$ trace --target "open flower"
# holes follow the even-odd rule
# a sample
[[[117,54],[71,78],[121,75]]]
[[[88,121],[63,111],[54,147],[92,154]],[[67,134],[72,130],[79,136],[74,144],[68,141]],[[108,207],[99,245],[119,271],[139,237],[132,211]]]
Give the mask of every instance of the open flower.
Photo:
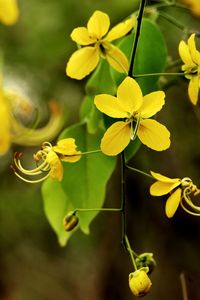
[[[1,22],[5,25],[12,25],[16,23],[18,19],[19,13],[17,2],[17,0],[0,0],[0,22]]]
[[[194,185],[191,179],[186,177],[186,178],[181,179],[177,178],[169,178],[158,173],[152,172],[151,171],[151,175],[157,180],[154,184],[151,185],[150,190],[150,194],[153,196],[159,196],[166,195],[170,192],[170,195],[166,202],[165,211],[168,218],[169,218],[173,217],[179,206],[181,204],[182,208],[187,212],[193,215],[200,215],[200,207],[193,204],[190,198],[190,195],[196,196],[200,194],[200,190],[198,189],[196,185]],[[184,205],[187,204],[188,208]]]
[[[137,82],[130,77],[126,77],[119,86],[117,92],[117,97],[106,94],[102,94],[95,96],[94,102],[97,108],[102,112],[113,118],[121,118],[124,120],[116,122],[109,127],[105,133],[101,141],[101,149],[103,153],[113,156],[118,154],[126,148],[130,141],[135,139],[137,135],[143,144],[157,151],[161,151],[170,147],[170,134],[165,126],[154,120],[148,119],[160,111],[165,102],[164,99],[165,95],[164,92],[160,91],[153,92],[143,97],[142,92]]]
[[[66,71],[68,76],[79,80],[83,78],[93,71],[98,64],[101,57],[107,60],[110,65],[119,72],[123,73],[128,71],[128,61],[124,53],[115,46],[111,44],[111,42],[124,36],[133,28],[135,22],[132,18],[120,23],[114,27],[109,31],[110,24],[110,20],[108,15],[100,11],[95,11],[89,20],[86,27],[79,27],[74,29],[71,34],[71,39],[81,46],[85,46],[73,53],[67,64]]]
[[[12,143],[25,146],[32,146],[39,145],[45,140],[50,140],[54,138],[58,133],[61,129],[64,123],[64,119],[62,113],[60,109],[55,101],[51,101],[49,104],[51,114],[50,118],[48,122],[44,127],[37,129],[29,128],[24,126],[20,116],[24,117],[29,116],[33,109],[33,108],[29,100],[23,95],[19,94],[15,91],[10,89],[4,89],[1,78],[0,81],[0,133],[0,155],[6,154],[10,148]],[[17,114],[14,112],[17,108]]]
[[[195,38],[195,34],[192,34],[189,38],[187,42],[181,41],[179,45],[179,53],[181,58],[184,63],[182,67],[182,69],[185,73],[185,77],[190,80],[188,88],[188,94],[191,101],[193,105],[196,105],[198,101],[199,90],[200,86],[200,52],[196,49]]]
[[[33,183],[37,183],[42,181],[49,177],[53,179],[58,179],[56,180],[61,181],[63,177],[63,167],[61,161],[72,163],[77,162],[81,157],[81,152],[76,150],[77,147],[73,138],[68,138],[60,140],[54,147],[48,142],[44,142],[41,149],[33,156],[36,164],[36,168],[32,169],[26,169],[22,167],[20,159],[23,154],[16,152],[14,158],[14,164],[13,169],[15,174],[21,179],[26,182]],[[42,174],[43,176],[35,180],[31,180],[27,179],[18,173],[19,170],[23,174],[30,177],[33,176],[37,176]],[[14,168],[17,167],[17,170]]]

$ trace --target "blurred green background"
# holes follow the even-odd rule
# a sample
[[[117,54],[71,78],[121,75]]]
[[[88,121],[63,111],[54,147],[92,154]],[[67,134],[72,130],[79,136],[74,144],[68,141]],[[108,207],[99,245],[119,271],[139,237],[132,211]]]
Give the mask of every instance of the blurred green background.
[[[112,299],[119,300],[134,299],[128,288],[128,275],[132,270],[130,258],[123,250],[120,244],[120,217],[115,214],[100,214],[91,225],[91,236],[85,236],[79,232],[74,235],[65,248],[60,248],[55,235],[45,217],[39,185],[29,185],[18,180],[10,169],[13,151],[20,147],[14,147],[7,155],[0,158],[0,250],[0,300],[86,300],[93,299],[97,300]],[[84,82],[77,82],[66,77],[65,72],[66,63],[71,54],[76,48],[69,35],[74,27],[85,25],[94,10],[99,9],[109,14],[113,25],[132,13],[137,7],[139,1],[117,0],[85,0],[81,1],[71,0],[19,0],[20,18],[18,23],[11,27],[0,25],[0,46],[4,54],[4,69],[5,79],[10,77],[18,83],[26,87],[32,100],[44,107],[49,99],[56,99],[63,105],[68,125],[78,121],[78,110],[84,94]],[[137,252],[154,252],[158,267],[152,275],[153,287],[146,299],[153,300],[176,300],[183,299],[179,276],[182,271],[200,277],[199,251],[200,245],[199,239],[200,227],[199,219],[188,215],[179,209],[172,221],[166,218],[164,212],[165,199],[150,197],[148,189],[152,182],[141,176],[128,171],[128,231],[132,244]],[[199,185],[200,172],[199,167],[200,160],[199,149],[199,121],[200,115],[199,108],[193,109],[187,97],[187,89],[188,81],[180,79],[166,91],[167,97],[165,108],[159,115],[159,120],[166,124],[172,133],[172,147],[163,153],[154,152],[142,146],[140,150],[131,162],[132,165],[146,171],[153,170],[172,177],[191,177]],[[157,19],[167,42],[169,53],[174,59],[178,58],[177,46],[180,40],[185,37],[183,32],[163,18]],[[118,167],[108,185],[106,205],[120,206],[120,175]],[[165,11],[193,30],[200,31],[200,19],[193,18],[186,10],[171,8]],[[34,149],[23,149],[30,158]]]

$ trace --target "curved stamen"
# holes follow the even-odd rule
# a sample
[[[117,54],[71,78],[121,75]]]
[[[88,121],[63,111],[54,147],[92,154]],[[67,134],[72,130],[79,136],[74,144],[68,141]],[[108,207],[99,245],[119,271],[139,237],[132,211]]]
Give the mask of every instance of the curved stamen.
[[[192,184],[193,186],[192,180],[188,177],[184,177],[181,181],[181,183],[182,187],[186,187],[191,185]]]
[[[200,213],[196,213],[192,211],[191,211],[185,207],[182,201],[181,202],[180,204],[184,211],[185,211],[191,215],[196,216],[200,216]]]
[[[30,175],[28,174],[32,175],[30,174],[36,175],[41,173],[41,169],[43,169],[44,167],[44,170],[46,166],[49,165],[46,161],[45,161],[36,168],[29,170],[26,169],[22,167],[19,157],[20,156],[16,156],[15,154],[14,159],[14,161],[15,165],[19,171],[20,171],[25,174]]]
[[[133,123],[132,121],[131,123],[131,140],[134,141],[137,136],[137,134],[139,127],[141,119],[141,115],[140,113],[136,120],[136,124],[133,132],[132,122]]]
[[[189,196],[190,195],[192,191],[191,190],[189,186],[187,189],[186,187],[183,191],[183,196],[182,200],[184,199],[186,203],[187,203],[189,207],[198,212],[200,212],[200,206],[198,206],[194,205]]]
[[[14,170],[14,174],[18,177],[25,182],[30,183],[38,183],[43,181],[49,177],[49,173],[43,177],[39,179],[35,180],[29,180],[23,177]]]

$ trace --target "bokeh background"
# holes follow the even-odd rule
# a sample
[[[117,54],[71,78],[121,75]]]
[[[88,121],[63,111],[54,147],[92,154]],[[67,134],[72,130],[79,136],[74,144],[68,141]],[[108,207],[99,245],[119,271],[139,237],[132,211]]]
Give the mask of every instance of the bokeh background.
[[[92,222],[90,235],[86,236],[79,232],[72,237],[65,248],[60,248],[56,236],[50,227],[44,214],[42,198],[40,192],[40,185],[30,185],[20,181],[13,174],[10,168],[13,152],[20,147],[13,146],[8,154],[0,158],[0,299],[5,300],[109,300],[124,300],[135,299],[128,287],[128,274],[133,271],[128,254],[124,252],[120,244],[121,232],[120,217],[116,214],[101,214]],[[84,95],[84,83],[66,78],[65,71],[66,62],[76,47],[69,36],[73,28],[84,25],[95,9],[107,12],[110,16],[113,25],[132,13],[138,7],[138,1],[120,0],[84,0],[80,1],[72,0],[19,0],[20,18],[16,25],[9,27],[0,25],[0,46],[4,54],[4,69],[5,79],[9,78],[27,90],[31,98],[42,109],[46,108],[48,100],[57,99],[61,104],[66,115],[66,126],[77,121],[79,107]],[[149,197],[150,180],[129,171],[127,192],[128,204],[128,231],[132,245],[137,252],[153,252],[157,262],[157,268],[152,275],[153,287],[146,299],[153,300],[184,300],[179,276],[183,271],[189,276],[195,295],[192,300],[200,299],[195,285],[200,277],[199,248],[200,219],[188,215],[179,209],[174,218],[169,221],[165,216],[164,211],[165,199]],[[174,79],[173,84],[166,90],[167,98],[165,108],[159,115],[159,120],[166,124],[172,133],[172,147],[163,153],[154,152],[142,146],[132,161],[132,165],[145,171],[154,170],[172,177],[191,177],[199,185],[200,172],[199,133],[200,112],[198,107],[194,109],[188,100],[187,91],[188,80]],[[158,21],[167,43],[169,54],[174,60],[178,58],[177,46],[180,40],[185,37],[184,32],[160,17]],[[106,205],[120,206],[120,172],[118,167],[108,183]],[[187,10],[171,8],[165,11],[193,31],[200,31],[200,19],[193,17]],[[31,155],[35,149],[19,149],[22,150]]]

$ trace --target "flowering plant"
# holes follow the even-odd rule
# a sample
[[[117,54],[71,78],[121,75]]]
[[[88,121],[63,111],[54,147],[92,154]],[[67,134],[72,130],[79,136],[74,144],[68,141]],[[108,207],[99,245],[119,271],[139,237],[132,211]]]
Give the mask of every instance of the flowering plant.
[[[49,96],[49,89],[53,95],[55,90],[64,102],[59,104],[54,100],[48,102],[50,116],[40,118],[46,107],[43,101],[40,106],[35,100],[34,92],[29,93],[21,92],[6,83],[9,73],[6,68],[7,56],[1,59],[0,70],[0,155],[2,160],[10,154],[15,146],[11,167],[18,180],[33,184],[42,183],[41,189],[45,214],[61,246],[65,246],[70,238],[80,229],[84,234],[89,234],[92,221],[100,212],[117,213],[121,218],[120,238],[123,248],[130,257],[133,270],[129,276],[130,291],[137,297],[145,296],[151,289],[152,283],[150,276],[156,265],[153,253],[146,252],[139,254],[133,250],[129,225],[135,213],[140,220],[140,211],[135,202],[138,185],[145,194],[145,213],[147,205],[155,205],[153,196],[166,196],[165,212],[159,211],[160,216],[177,219],[180,208],[191,217],[200,216],[200,207],[199,202],[200,188],[193,180],[176,173],[182,173],[182,168],[176,167],[183,151],[187,151],[186,147],[178,148],[179,141],[173,125],[176,121],[182,135],[182,141],[186,141],[187,125],[192,120],[199,121],[198,103],[200,84],[200,67],[199,32],[191,30],[167,12],[174,9],[178,11],[186,10],[198,13],[198,7],[191,1],[182,0],[188,7],[173,0],[153,1],[140,0],[134,9],[120,21],[110,29],[110,16],[97,8],[91,15],[87,23],[80,20],[69,35],[79,48],[73,53],[69,52],[67,64],[62,60],[62,72],[66,68],[66,77],[58,71],[59,75],[72,87],[84,97],[80,107],[78,122],[69,126],[66,122],[66,102],[64,95],[71,100],[71,105],[76,105],[69,88],[53,87],[45,81],[48,87],[41,96]],[[24,9],[19,13],[18,2],[13,0],[0,0],[0,18],[2,30],[13,29],[18,31],[23,22],[17,27]],[[162,20],[181,30],[182,35],[176,37],[176,48],[171,55],[168,49],[162,26]],[[107,185],[113,180],[112,175],[115,169],[121,180],[119,197],[114,202],[109,196],[106,205]],[[154,158],[158,156],[160,172],[168,171],[170,177],[151,171],[144,172],[134,166],[155,170]],[[181,90],[188,102],[180,97],[170,96],[169,87],[183,85]],[[150,184],[142,180],[129,177],[129,172],[148,177]],[[179,111],[183,105],[187,105],[187,118],[179,119]],[[24,155],[28,146],[33,148],[33,157],[29,160],[29,154]],[[38,77],[40,81],[43,74],[38,63]],[[57,48],[55,43],[53,52],[54,56],[62,50]],[[45,63],[45,53],[40,49],[40,54]],[[84,93],[80,82],[84,78],[85,88]],[[170,102],[173,97],[173,114],[170,110]],[[55,78],[58,74],[50,71],[50,77]],[[171,158],[177,152],[175,164]],[[73,114],[68,114],[69,118],[76,119]],[[144,237],[138,233],[138,237],[141,241]],[[194,132],[198,131],[198,126],[194,126]],[[137,221],[139,230],[142,225]],[[117,189],[112,189],[113,196]],[[130,201],[133,196],[134,204]],[[192,131],[188,133],[192,138]]]

